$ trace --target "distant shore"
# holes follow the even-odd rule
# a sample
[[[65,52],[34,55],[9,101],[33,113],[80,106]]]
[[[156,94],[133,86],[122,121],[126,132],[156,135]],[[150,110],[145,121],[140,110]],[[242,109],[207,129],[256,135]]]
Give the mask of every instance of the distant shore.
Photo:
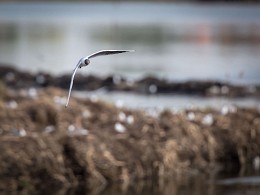
[[[83,91],[93,91],[101,88],[107,91],[122,91],[130,93],[132,92],[142,94],[161,94],[184,95],[191,95],[205,97],[221,97],[234,98],[253,97],[259,100],[260,96],[260,85],[236,85],[224,82],[211,80],[202,81],[198,80],[194,80],[183,82],[174,82],[150,76],[145,77],[136,81],[130,80],[119,75],[113,75],[102,78],[94,75],[88,75],[86,76],[79,74],[75,76],[73,89]],[[14,89],[36,87],[34,88],[56,87],[67,90],[70,84],[71,76],[70,74],[66,74],[59,76],[55,76],[42,72],[36,74],[32,74],[28,72],[24,72],[7,65],[0,65],[0,74],[1,80],[7,87],[16,88]]]

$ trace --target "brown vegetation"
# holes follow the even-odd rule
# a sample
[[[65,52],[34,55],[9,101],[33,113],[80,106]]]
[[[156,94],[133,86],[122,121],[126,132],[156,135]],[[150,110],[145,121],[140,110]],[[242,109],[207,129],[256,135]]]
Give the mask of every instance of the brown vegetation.
[[[84,186],[88,189],[93,189],[111,183],[121,183],[124,188],[137,181],[152,178],[164,178],[175,177],[196,171],[209,172],[218,169],[227,169],[230,162],[232,166],[242,166],[251,162],[255,157],[260,155],[260,112],[256,109],[248,109],[236,108],[228,109],[224,112],[209,109],[201,110],[187,110],[176,113],[166,110],[153,117],[144,111],[132,110],[117,107],[111,104],[89,99],[85,100],[72,98],[68,109],[63,108],[67,93],[62,90],[51,87],[40,89],[8,89],[1,83],[0,92],[0,190],[24,190],[55,189]]]

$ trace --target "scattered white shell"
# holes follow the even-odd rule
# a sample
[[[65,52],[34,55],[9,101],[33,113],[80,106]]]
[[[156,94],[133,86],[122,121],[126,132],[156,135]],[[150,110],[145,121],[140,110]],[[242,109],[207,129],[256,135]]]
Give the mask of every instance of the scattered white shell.
[[[234,113],[238,110],[237,109],[235,106],[231,105],[224,105],[221,109],[221,114],[224,115],[225,115],[229,113]]]
[[[44,130],[44,133],[48,134],[49,133],[53,132],[55,129],[56,128],[52,125],[48,125],[50,126],[46,126]]]
[[[120,133],[124,133],[126,131],[126,127],[120,123],[118,122],[116,123],[115,123],[114,127],[115,131],[119,132]]]
[[[118,120],[123,122],[124,121],[126,120],[126,114],[123,112],[119,112],[118,116]]]
[[[68,128],[68,132],[71,133],[75,131],[76,129],[77,128],[73,125],[69,125]]]
[[[88,110],[84,110],[82,113],[83,118],[90,118],[91,116],[91,112]]]
[[[16,101],[14,100],[9,101],[6,105],[7,107],[12,109],[16,109],[18,105]]]
[[[133,124],[134,123],[134,119],[133,115],[131,115],[127,116],[127,120],[126,118],[128,124]]]
[[[229,107],[226,105],[222,107],[221,110],[221,114],[224,115],[228,114],[229,112]]]
[[[213,115],[212,114],[208,114],[204,116],[202,120],[202,124],[210,126],[213,124],[214,120]]]
[[[17,136],[22,137],[26,136],[27,134],[25,130],[26,129],[21,128],[23,129],[13,129],[12,131],[13,135]]]
[[[195,119],[195,115],[194,112],[188,112],[187,116],[187,120],[192,121]]]
[[[87,129],[81,128],[77,128],[73,125],[69,125],[68,130],[69,135],[73,136],[84,135],[88,135],[89,131]]]
[[[149,86],[149,92],[153,94],[157,92],[157,90],[158,90],[156,85],[153,84]]]
[[[24,130],[26,129],[20,129],[19,132],[20,136],[23,137],[27,135],[26,131]]]
[[[86,129],[79,129],[78,131],[79,135],[88,135],[89,131]]]
[[[27,95],[31,98],[36,98],[38,94],[36,89],[34,88],[29,88],[28,93],[27,91]]]

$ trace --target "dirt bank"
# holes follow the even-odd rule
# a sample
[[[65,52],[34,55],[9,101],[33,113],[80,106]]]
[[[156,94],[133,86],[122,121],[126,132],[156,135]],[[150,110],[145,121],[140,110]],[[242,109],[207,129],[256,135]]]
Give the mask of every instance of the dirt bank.
[[[83,186],[89,190],[96,189],[111,183],[120,183],[123,189],[137,181],[152,178],[166,178],[177,177],[183,174],[199,172],[210,172],[216,170],[240,167],[245,164],[252,163],[255,157],[260,156],[260,114],[258,109],[247,109],[232,107],[227,107],[221,110],[187,110],[175,113],[170,110],[166,110],[153,117],[144,111],[134,110],[119,107],[92,99],[85,100],[72,98],[68,109],[64,108],[67,92],[54,87],[34,88],[11,88],[7,89],[5,85],[0,84],[0,190],[23,190],[30,191],[44,189],[56,189]]]

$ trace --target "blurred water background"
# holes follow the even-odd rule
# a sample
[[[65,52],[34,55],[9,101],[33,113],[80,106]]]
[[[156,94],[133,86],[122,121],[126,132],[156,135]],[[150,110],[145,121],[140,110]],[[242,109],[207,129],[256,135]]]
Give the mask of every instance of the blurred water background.
[[[202,80],[218,80],[242,84],[260,84],[260,63],[259,59],[260,49],[260,6],[240,4],[202,4],[140,3],[39,3],[13,4],[0,4],[0,62],[14,65],[21,69],[37,72],[42,71],[57,74],[67,73],[72,71],[80,57],[85,56],[102,49],[135,49],[136,53],[94,59],[92,65],[80,72],[84,74],[94,74],[99,75],[118,74],[134,79],[149,75],[153,75],[157,77],[180,81],[195,79]]]
[[[202,80],[216,80],[245,85],[260,84],[260,6],[240,4],[209,4],[129,3],[23,3],[0,3],[0,63],[13,65],[21,70],[35,72],[42,71],[57,75],[71,72],[81,57],[102,49],[135,49],[135,53],[93,59],[90,67],[80,70],[81,74],[93,74],[101,76],[116,74],[132,79],[138,79],[148,75],[173,81]],[[194,105],[199,106],[221,106],[229,104],[236,104],[242,106],[259,107],[259,101],[254,99],[239,99],[231,100],[220,98],[205,98],[182,96],[146,96],[134,94],[114,93],[108,94],[102,91],[87,93],[92,97],[99,96],[109,101],[116,102],[121,100],[131,107],[137,108],[144,107],[181,108]],[[145,187],[143,191],[131,193],[135,194],[226,194],[259,194],[259,173],[254,173],[253,182],[235,183],[224,183],[216,184],[214,179],[210,181],[203,179],[187,181],[187,184],[175,185],[170,184],[162,190],[155,187]],[[103,194],[115,194],[114,188],[106,190]],[[233,177],[240,177],[240,174]]]

